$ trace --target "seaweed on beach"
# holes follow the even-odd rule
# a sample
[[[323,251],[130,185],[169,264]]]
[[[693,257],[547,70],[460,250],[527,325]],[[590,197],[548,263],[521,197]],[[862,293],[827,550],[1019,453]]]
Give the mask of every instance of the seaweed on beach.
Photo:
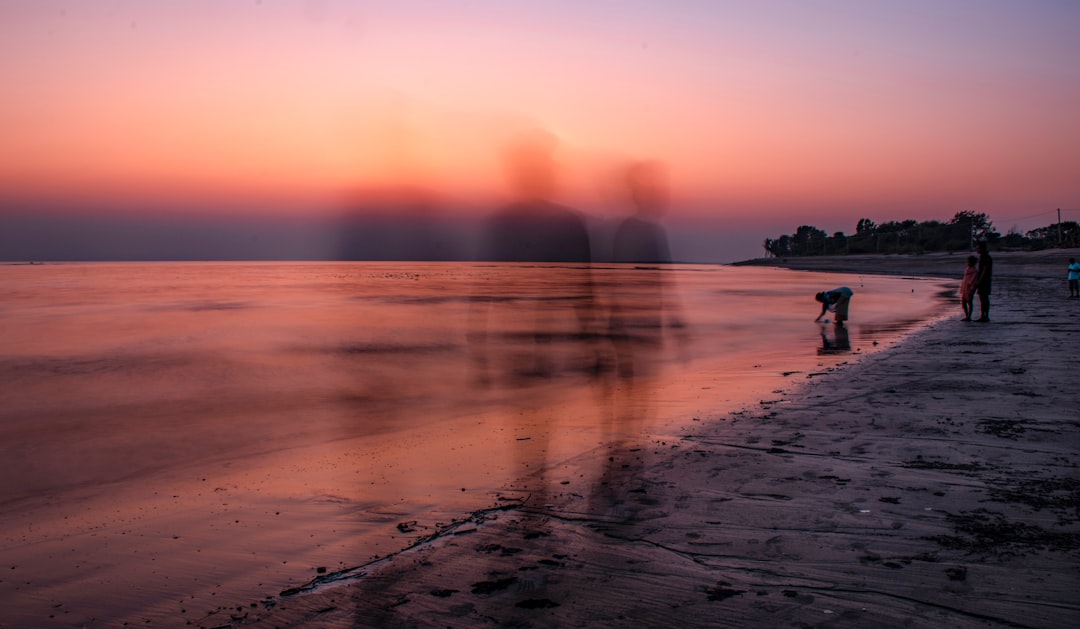
[[[1059,517],[1059,524],[1075,523],[1080,515],[1080,479],[1069,477],[1059,477],[1044,479],[1035,479],[1016,482],[1007,487],[989,487],[990,499],[996,502],[1023,504],[1037,511],[1048,510]]]
[[[559,603],[552,601],[549,599],[544,598],[542,599],[528,599],[520,601],[515,604],[515,607],[526,609],[542,609],[560,607]]]
[[[517,577],[509,577],[490,581],[483,581],[472,584],[472,588],[471,592],[474,594],[487,595],[503,590],[514,584],[518,581]]]
[[[731,584],[727,582],[718,582],[716,588],[707,588],[705,592],[709,601],[721,601],[731,597],[745,593],[747,591],[730,588]]]
[[[1034,524],[1010,521],[1003,514],[983,509],[977,509],[956,514],[946,513],[946,517],[953,527],[955,534],[930,536],[925,539],[935,541],[946,549],[962,551],[970,555],[989,555],[1000,559],[1012,556],[1020,556],[1043,550],[1077,552],[1080,548],[1080,532],[1070,531],[1053,531]]]
[[[1020,435],[1027,431],[1024,425],[1026,422],[1019,420],[997,419],[984,419],[979,422],[979,432],[986,434],[990,434],[998,437],[1015,440]]]
[[[973,472],[981,471],[987,469],[977,463],[970,463],[962,464],[937,461],[928,461],[921,458],[918,458],[902,463],[902,467],[913,469],[950,471]]]

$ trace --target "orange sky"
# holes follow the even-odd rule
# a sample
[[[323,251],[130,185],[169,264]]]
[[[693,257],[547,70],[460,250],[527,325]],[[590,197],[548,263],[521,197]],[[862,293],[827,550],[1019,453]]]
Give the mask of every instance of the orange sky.
[[[1025,228],[1052,223],[1055,208],[1080,208],[1080,4],[1071,2],[864,2],[562,1],[380,2],[310,1],[160,2],[88,1],[8,1],[0,4],[0,117],[5,145],[0,154],[0,189],[7,198],[108,202],[155,208],[214,206],[292,212],[325,210],[351,190],[403,185],[426,187],[459,205],[493,204],[505,193],[497,156],[500,143],[518,128],[544,126],[562,138],[563,200],[591,212],[605,213],[622,202],[609,173],[626,158],[658,158],[670,164],[677,212],[742,222],[781,218],[851,232],[857,219],[948,218],[962,208],[989,212],[1003,232],[1009,219],[1039,214]]]

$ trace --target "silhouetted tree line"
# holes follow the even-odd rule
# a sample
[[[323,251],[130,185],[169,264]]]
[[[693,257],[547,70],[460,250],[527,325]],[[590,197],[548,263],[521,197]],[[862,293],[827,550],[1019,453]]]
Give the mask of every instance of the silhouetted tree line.
[[[1000,249],[1031,250],[1059,247],[1080,247],[1080,225],[1074,221],[1055,223],[1023,233],[1011,231],[1004,236],[997,232],[987,214],[970,211],[959,211],[947,222],[932,220],[920,222],[913,220],[891,221],[878,225],[869,218],[859,219],[853,235],[838,231],[831,235],[816,227],[808,225],[799,226],[794,234],[766,239],[763,244],[767,254],[778,257],[789,256],[837,255],[868,253],[913,253],[972,250],[977,241],[984,240]]]

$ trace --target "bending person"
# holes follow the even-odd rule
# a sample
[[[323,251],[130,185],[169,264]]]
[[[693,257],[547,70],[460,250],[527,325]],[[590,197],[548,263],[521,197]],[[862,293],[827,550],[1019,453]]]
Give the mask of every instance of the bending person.
[[[820,292],[815,295],[815,299],[822,304],[822,309],[815,321],[820,321],[827,311],[831,311],[835,313],[835,325],[842,326],[848,318],[850,301],[853,294],[852,288],[844,287],[840,287],[832,290]]]

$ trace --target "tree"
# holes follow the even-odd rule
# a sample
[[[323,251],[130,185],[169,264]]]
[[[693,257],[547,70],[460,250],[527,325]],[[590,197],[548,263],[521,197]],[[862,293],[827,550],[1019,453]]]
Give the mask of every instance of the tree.
[[[881,253],[912,253],[928,251],[968,251],[977,239],[1015,249],[1025,248],[1080,247],[1080,225],[1074,221],[1056,223],[1021,234],[1012,228],[1004,238],[996,231],[987,214],[968,210],[958,212],[947,222],[932,220],[920,222],[914,220],[890,221],[877,225],[868,218],[860,219],[852,236],[836,231],[831,237],[822,230],[808,225],[801,225],[793,235],[784,235],[776,239],[766,239],[763,246],[774,256],[799,256],[803,255]]]
[[[950,226],[937,220],[930,220],[919,223],[917,242],[921,251],[941,251],[946,250],[945,242],[946,243]]]
[[[796,255],[822,255],[825,251],[827,233],[819,228],[807,225],[804,225],[797,228],[796,232],[793,237],[793,253]]]
[[[876,234],[877,226],[870,218],[862,218],[857,222],[855,234],[847,238],[845,243],[846,251],[850,253],[870,253],[876,251],[877,245],[877,239]]]
[[[1056,223],[1026,232],[1027,239],[1031,240],[1031,246],[1038,248],[1043,248],[1059,246],[1064,247],[1075,247],[1080,246],[1080,225],[1075,221],[1065,221],[1060,224]]]
[[[987,214],[965,210],[957,212],[949,223],[955,227],[951,233],[950,245],[958,241],[962,228],[967,230],[966,236],[969,243],[966,247],[957,248],[972,248],[975,241],[982,240],[988,241],[997,239],[1000,235],[995,231]]]
[[[774,255],[779,256],[777,257],[793,254],[792,237],[788,235],[781,235],[774,243]]]
[[[841,253],[849,253],[848,243],[848,239],[846,235],[843,231],[837,231],[830,237],[828,241],[830,244],[830,253],[836,254]]]
[[[1022,248],[1027,244],[1026,240],[1019,230],[1013,227],[999,241],[1001,246],[1010,249],[1018,249]]]

